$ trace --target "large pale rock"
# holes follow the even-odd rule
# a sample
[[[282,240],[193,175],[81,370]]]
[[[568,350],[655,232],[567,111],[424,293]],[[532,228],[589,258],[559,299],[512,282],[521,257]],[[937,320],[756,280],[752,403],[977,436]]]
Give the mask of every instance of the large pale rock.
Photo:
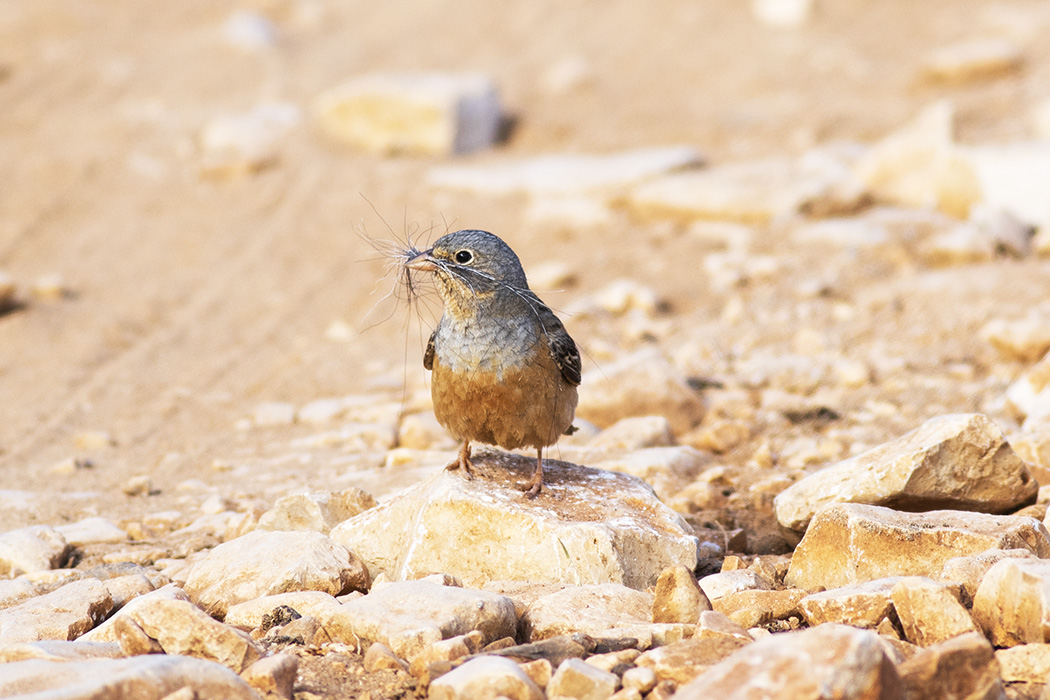
[[[712,456],[688,445],[675,446],[653,447],[636,450],[615,458],[605,459],[593,464],[595,468],[623,473],[635,476],[652,486],[657,495],[665,502],[687,485],[693,482],[700,473],[713,464]]]
[[[1002,679],[1007,682],[1025,682],[1045,684],[1050,681],[1050,644],[1044,643],[1031,643],[998,650],[994,654],[1000,666]]]
[[[110,642],[86,642],[79,640],[74,641],[64,640],[47,640],[32,642],[14,642],[0,644],[0,664],[31,659],[55,661],[68,661],[99,658],[122,658],[126,655],[121,650],[119,644]]]
[[[0,611],[0,642],[21,642],[50,639],[61,640],[71,640],[76,639],[92,628],[106,616],[112,608],[112,600],[105,586],[98,579],[86,578],[65,585],[47,594],[30,599],[18,605]]]
[[[906,435],[838,463],[802,479],[778,494],[774,502],[778,521],[785,527],[804,532],[815,512],[827,504],[840,502],[882,505],[905,511],[948,509],[997,513],[1008,512],[1035,501],[1038,485],[1025,464],[1013,451],[999,428],[981,413],[937,416]]]
[[[365,590],[369,582],[368,572],[358,558],[341,545],[318,532],[304,532],[253,531],[243,536],[217,546],[202,560],[193,566],[185,585],[186,592],[205,612],[221,618],[230,606],[264,596],[293,591],[312,590],[338,595],[353,589]]]
[[[691,634],[695,626],[677,623],[652,623],[653,595],[643,591],[638,591],[616,584],[572,586],[539,598],[528,606],[522,618],[522,631],[531,642],[580,632],[593,637],[619,638],[634,637],[642,647],[675,641]]]
[[[826,507],[817,513],[794,553],[785,580],[788,585],[808,590],[853,585],[874,579],[906,575],[937,576],[948,559],[993,549],[1029,549],[1042,558],[1050,556],[1050,535],[1040,522],[1025,516],[1001,516],[955,511],[937,511],[913,514],[900,512],[881,507],[858,504],[834,504]]]
[[[124,542],[129,539],[128,534],[111,520],[100,517],[88,517],[76,522],[54,528],[64,539],[69,545],[77,547],[94,544],[112,544]]]
[[[594,194],[614,195],[627,187],[670,171],[697,166],[702,163],[703,157],[691,146],[673,146],[672,147],[639,149],[604,155],[584,155],[568,154],[548,155],[492,165],[461,165],[436,167],[429,172],[428,179],[432,185],[494,195],[524,193],[535,196],[554,196],[561,197]]]
[[[601,426],[611,425],[623,418],[634,416],[661,415],[668,418],[675,433],[684,433],[700,422],[704,412],[702,396],[689,385],[686,376],[676,368],[657,350],[645,349],[631,354],[616,362],[585,374],[581,387],[577,415],[583,419]]]
[[[974,618],[994,644],[999,647],[1050,641],[1050,560],[1002,559],[988,570],[974,596],[973,611]]]
[[[533,582],[600,583],[612,581],[640,589],[652,584],[664,567],[680,563],[691,569],[697,561],[697,539],[689,534],[684,520],[657,500],[649,487],[633,477],[548,459],[544,463],[544,492],[536,499],[524,499],[519,486],[530,477],[535,466],[534,459],[510,453],[478,450],[473,459],[478,475],[469,480],[459,472],[443,471],[384,503],[334,528],[330,537],[362,557],[374,577],[381,573],[394,580],[412,579],[433,573],[449,573],[472,587],[493,580],[529,580]]]
[[[658,681],[672,681],[680,686],[687,683],[750,642],[750,637],[742,638],[724,635],[716,637],[696,637],[679,641],[671,644],[647,651],[637,658],[635,663],[639,666],[653,670]]]
[[[0,665],[0,697],[75,700],[98,700],[104,698],[120,698],[130,700],[160,700],[181,690],[183,697],[205,700],[261,700],[261,696],[236,674],[218,663],[182,656],[150,655],[124,659],[97,659],[70,661],[26,660]]]
[[[513,602],[504,596],[483,591],[441,585],[430,581],[406,581],[377,585],[368,595],[348,601],[322,620],[332,638],[365,647],[374,642],[382,643],[403,659],[411,658],[433,643],[477,630],[483,634],[486,644],[504,637],[516,635],[517,617]]]
[[[905,577],[897,582],[892,589],[892,600],[907,641],[922,647],[928,647],[969,632],[979,632],[977,626],[950,587],[924,577]]]
[[[831,622],[844,624],[860,628],[874,629],[885,619],[893,613],[892,590],[901,577],[892,577],[868,581],[860,584],[840,587],[808,595],[799,602],[798,608],[810,626]]]
[[[239,673],[262,656],[262,652],[247,635],[217,621],[189,602],[169,599],[159,599],[124,616],[125,620],[133,621],[148,637],[156,641],[166,654],[192,656],[217,662]]]
[[[965,149],[964,154],[980,186],[982,202],[989,208],[1006,211],[1030,226],[1045,226],[1050,215],[1050,142],[1015,142],[1010,144],[978,146]]]
[[[875,197],[882,201],[911,208],[935,207],[956,218],[967,218],[972,206],[981,200],[981,186],[972,167],[954,141],[954,110],[948,102],[939,102],[925,109],[913,121],[887,136],[867,152],[857,163],[856,173]]]
[[[658,623],[677,623],[696,624],[699,620],[702,612],[711,610],[711,604],[704,592],[700,588],[692,571],[680,565],[663,570],[657,581],[652,608],[652,621]]]
[[[922,650],[912,656],[898,667],[907,700],[924,700],[929,697],[949,700],[1001,700],[1005,697],[997,663],[991,644],[979,633],[974,632],[962,635]]]
[[[901,679],[893,663],[886,653],[878,635],[873,632],[834,624],[825,624],[808,630],[773,635],[742,648],[681,688],[675,696],[676,700],[706,700],[713,697],[722,700],[743,700],[757,697],[790,700],[815,700],[832,697],[841,700],[902,700]]]
[[[316,98],[313,108],[318,122],[324,131],[336,140],[355,147],[382,153],[418,153],[434,155],[464,154],[491,146],[498,137],[501,118],[501,109],[497,89],[489,78],[481,74],[419,73],[382,73],[358,77],[323,93]]]
[[[67,542],[59,532],[47,526],[30,526],[0,534],[0,576],[13,578],[22,574],[59,568],[68,556],[69,550]]]
[[[310,530],[327,534],[336,525],[376,505],[375,498],[357,488],[353,488],[334,493],[322,492],[289,495],[278,499],[272,508],[264,513],[259,519],[257,529],[262,530],[295,531]]]
[[[700,579],[697,583],[709,600],[713,602],[725,596],[745,590],[769,590],[773,589],[773,583],[756,571],[748,569],[736,569],[708,575]]]
[[[505,697],[511,700],[543,700],[544,694],[540,689],[516,663],[510,660],[494,656],[484,656],[471,660],[437,679],[430,684],[428,697],[432,700],[494,700]]]
[[[961,584],[964,600],[972,601],[975,594],[984,576],[991,567],[1003,559],[1010,558],[1033,559],[1037,558],[1033,552],[1027,549],[1005,550],[993,549],[970,556],[954,557],[946,561],[939,575],[935,577],[938,581]]]
[[[643,215],[667,215],[682,217],[760,223],[804,212],[815,212],[823,214],[848,212],[857,208],[863,199],[863,186],[843,163],[826,153],[814,152],[797,159],[782,158],[727,164],[699,171],[665,176],[639,186],[627,198],[628,207]]]
[[[172,583],[149,593],[137,597],[125,604],[122,608],[99,625],[78,639],[77,641],[103,643],[109,643],[116,642],[118,638],[115,629],[115,624],[119,619],[131,616],[142,610],[146,609],[161,601],[173,600],[188,601],[189,597],[183,590]]]
[[[341,608],[341,605],[332,595],[318,591],[301,591],[267,596],[231,606],[228,610],[224,619],[225,624],[248,629],[258,628],[263,622],[263,618],[280,606],[288,606],[301,615],[308,615],[322,621],[329,615]]]
[[[1050,325],[1048,317],[1045,313],[1031,312],[1025,316],[1013,319],[999,318],[992,319],[981,328],[981,337],[992,345],[1005,358],[1016,361],[1031,362],[1044,356],[1050,349]],[[1036,382],[1031,389],[1045,381],[1046,369],[1035,371]],[[1015,396],[1026,397],[1015,392]],[[1030,400],[1036,399],[1033,395]]]
[[[568,659],[561,664],[551,678],[546,688],[547,695],[551,697],[563,696],[583,700],[606,700],[615,692],[620,680],[615,674],[597,667],[580,659]]]
[[[1027,419],[1035,422],[1050,419],[1050,354],[1046,354],[1039,362],[1029,368],[1016,380],[1009,387],[1006,392],[1006,405],[1016,413],[1019,419]]]

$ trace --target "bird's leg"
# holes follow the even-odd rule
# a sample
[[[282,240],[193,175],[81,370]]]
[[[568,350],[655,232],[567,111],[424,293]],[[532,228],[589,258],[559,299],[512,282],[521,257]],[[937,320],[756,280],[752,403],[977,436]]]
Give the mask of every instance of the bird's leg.
[[[539,494],[542,488],[543,483],[542,456],[542,447],[537,448],[537,459],[535,471],[530,481],[526,484],[527,488],[525,494],[528,498],[533,498]]]
[[[446,467],[447,470],[453,470],[463,468],[468,478],[473,478],[475,472],[470,457],[471,454],[470,441],[465,439],[456,460],[450,463]]]

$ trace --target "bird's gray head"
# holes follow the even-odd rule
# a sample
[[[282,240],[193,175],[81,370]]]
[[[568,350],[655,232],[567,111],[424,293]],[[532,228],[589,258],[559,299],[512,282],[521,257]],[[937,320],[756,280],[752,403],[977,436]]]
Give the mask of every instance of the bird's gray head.
[[[443,236],[436,240],[432,248],[418,254],[405,263],[409,268],[434,273],[439,282],[441,292],[448,310],[454,312],[456,306],[467,306],[483,302],[488,298],[500,295],[501,290],[510,294],[528,289],[527,280],[517,255],[502,239],[491,233],[479,230],[461,230]]]

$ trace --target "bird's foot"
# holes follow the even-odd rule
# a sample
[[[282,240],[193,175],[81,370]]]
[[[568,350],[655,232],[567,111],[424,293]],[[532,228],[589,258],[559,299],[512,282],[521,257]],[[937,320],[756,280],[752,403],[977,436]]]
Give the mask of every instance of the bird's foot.
[[[446,470],[452,471],[462,468],[468,479],[473,478],[476,473],[473,464],[470,459],[471,451],[469,442],[464,442],[457,457],[457,459],[447,465]]]
[[[529,482],[525,485],[525,498],[534,498],[540,494],[543,488],[542,450],[542,447],[538,452],[536,467],[533,475]]]

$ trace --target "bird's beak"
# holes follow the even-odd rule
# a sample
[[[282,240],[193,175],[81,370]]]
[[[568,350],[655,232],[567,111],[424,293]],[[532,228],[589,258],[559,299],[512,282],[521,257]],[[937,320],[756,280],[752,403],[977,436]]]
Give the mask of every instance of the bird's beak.
[[[433,249],[430,249],[425,251],[419,252],[408,260],[403,264],[407,267],[414,270],[431,272],[438,269],[431,254]]]

